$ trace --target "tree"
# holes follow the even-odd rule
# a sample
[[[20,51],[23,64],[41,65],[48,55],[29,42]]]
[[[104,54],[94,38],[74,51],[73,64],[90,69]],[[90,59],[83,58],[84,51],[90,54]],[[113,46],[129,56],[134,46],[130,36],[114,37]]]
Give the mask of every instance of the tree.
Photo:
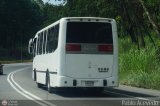
[[[0,14],[2,14],[1,16],[0,23],[1,27],[0,34],[2,39],[1,40],[0,45],[2,45],[1,49],[2,48],[3,48],[7,49],[8,53],[7,51],[8,56],[19,58],[20,50],[18,50],[23,48],[21,47],[26,47],[28,44],[28,40],[39,28],[40,30],[41,23],[43,18],[42,17],[43,15],[41,11],[39,6],[34,1],[26,0],[2,0],[0,6],[1,7],[3,7],[3,9]]]

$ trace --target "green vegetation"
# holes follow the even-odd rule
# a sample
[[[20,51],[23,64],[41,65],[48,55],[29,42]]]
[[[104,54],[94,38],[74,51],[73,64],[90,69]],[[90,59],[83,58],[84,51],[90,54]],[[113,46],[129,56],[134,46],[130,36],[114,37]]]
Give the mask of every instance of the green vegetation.
[[[62,5],[57,6],[46,3],[45,5],[41,0],[0,0],[0,57],[0,61],[5,61],[12,60],[10,61],[18,60],[31,59],[32,56],[27,54],[27,49],[29,38],[33,37],[36,32],[42,28],[50,24],[63,17],[75,17],[79,16],[96,17],[103,17],[112,18],[116,19],[118,27],[119,45],[120,54],[119,55],[120,77],[120,83],[124,84],[142,87],[159,89],[160,87],[160,51],[160,4],[160,0],[67,0],[67,5]]]
[[[41,28],[42,21],[43,19],[43,15],[42,11],[37,3],[31,0],[0,0],[0,60],[10,60],[14,59],[18,60],[23,58],[24,59],[29,59],[30,57],[27,52],[27,47],[29,38],[31,38],[36,32],[38,30]]]
[[[136,45],[134,45],[132,44],[130,39],[128,38],[120,38],[119,41],[119,48],[120,50],[119,57],[120,83],[123,84],[140,87],[146,88],[159,89],[160,89],[160,70],[159,63],[160,65],[160,60],[158,57],[159,51],[152,45],[150,43],[147,39],[147,43],[149,46],[145,47],[147,48],[136,49]]]

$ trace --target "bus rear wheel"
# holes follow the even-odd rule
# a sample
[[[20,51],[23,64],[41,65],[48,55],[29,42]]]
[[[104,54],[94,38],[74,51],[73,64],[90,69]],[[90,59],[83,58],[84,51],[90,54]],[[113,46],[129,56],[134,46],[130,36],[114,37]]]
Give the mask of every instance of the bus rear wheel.
[[[3,75],[3,70],[1,73],[0,71],[0,75]]]
[[[33,74],[34,72],[34,76],[33,80],[36,81],[36,70],[34,68]]]
[[[43,84],[37,83],[37,87],[40,88],[44,87],[43,86]]]

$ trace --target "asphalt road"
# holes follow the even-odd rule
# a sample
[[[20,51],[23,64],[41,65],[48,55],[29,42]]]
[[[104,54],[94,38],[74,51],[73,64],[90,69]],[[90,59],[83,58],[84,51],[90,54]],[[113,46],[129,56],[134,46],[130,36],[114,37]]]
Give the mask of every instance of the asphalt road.
[[[32,80],[31,75],[32,64],[30,63],[21,63],[19,64],[5,64],[4,67],[4,75],[0,75],[0,106],[5,106],[7,103],[7,106],[160,106],[160,91],[144,89],[125,86],[121,86],[117,88],[106,88],[104,92],[102,94],[90,93],[85,91],[81,89],[62,89],[56,92],[52,93],[48,93],[45,86],[42,88],[37,88],[36,82]]]

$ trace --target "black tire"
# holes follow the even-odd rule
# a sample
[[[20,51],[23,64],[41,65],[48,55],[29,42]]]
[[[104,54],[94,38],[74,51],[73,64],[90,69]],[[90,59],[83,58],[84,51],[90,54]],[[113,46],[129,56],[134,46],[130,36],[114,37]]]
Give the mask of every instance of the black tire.
[[[0,66],[0,75],[3,75],[3,68],[4,67]]]
[[[40,88],[44,87],[43,86],[43,84],[37,83],[37,87]]]
[[[0,75],[3,75],[3,66],[4,65],[0,64]]]
[[[37,78],[36,74],[36,70],[34,68],[34,76],[33,80],[36,81],[36,76]]]
[[[3,70],[1,73],[0,71],[0,75],[3,75]]]

